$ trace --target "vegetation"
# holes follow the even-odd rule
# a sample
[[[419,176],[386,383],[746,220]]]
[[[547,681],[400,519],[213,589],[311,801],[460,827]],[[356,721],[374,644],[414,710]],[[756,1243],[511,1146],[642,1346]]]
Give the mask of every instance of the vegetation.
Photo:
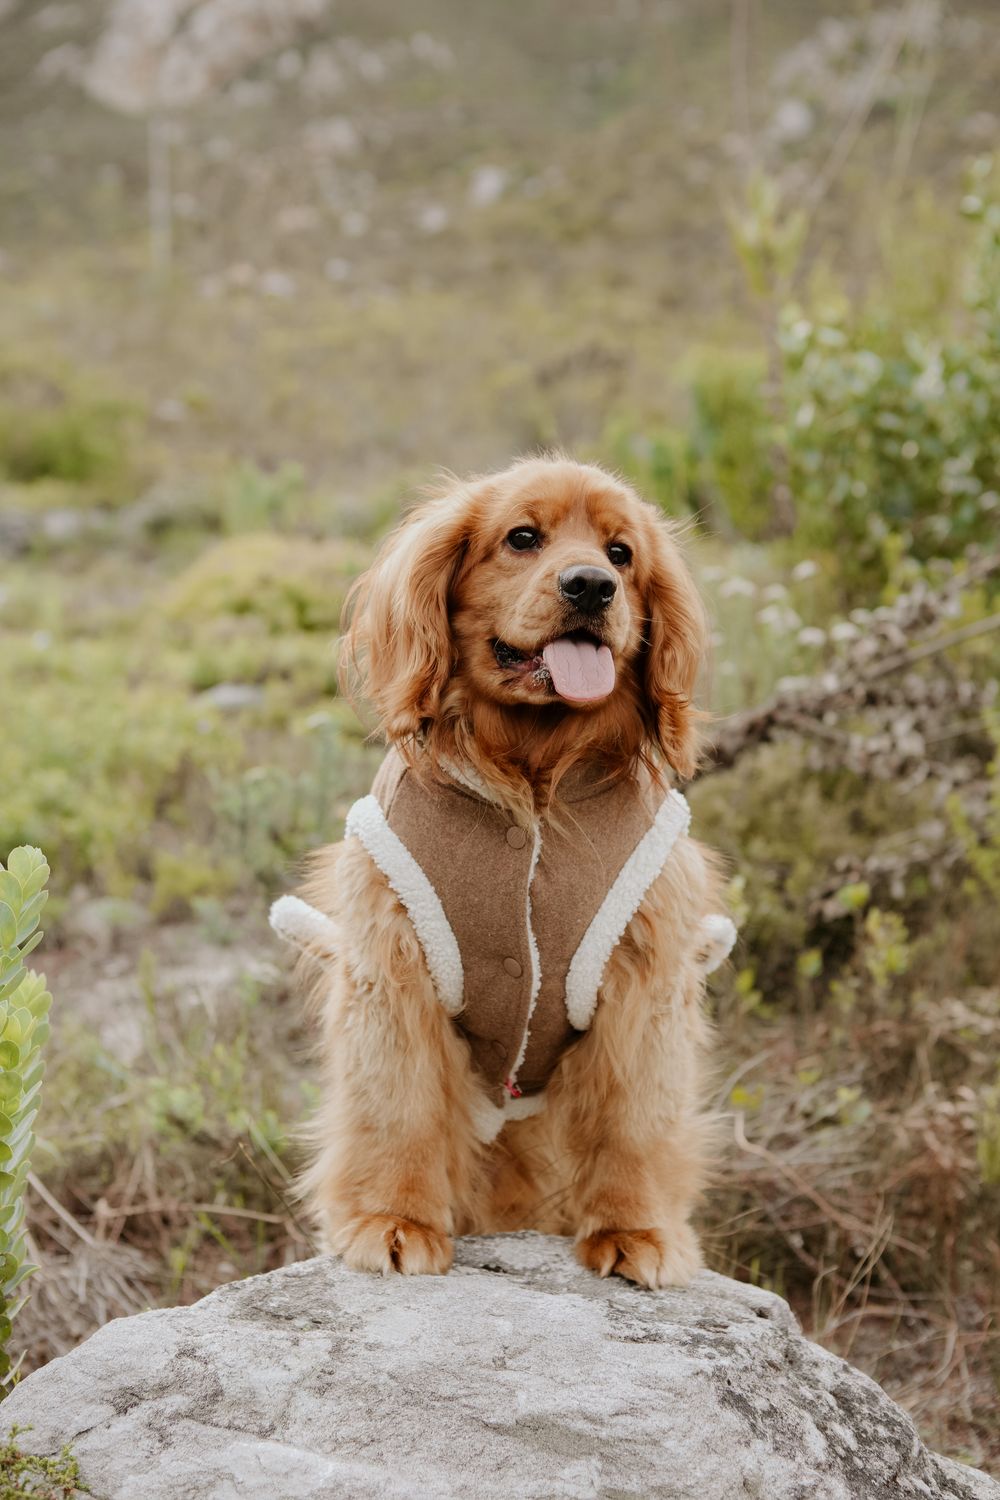
[[[17,1500],[23,1496],[30,1496],[37,1500],[72,1500],[79,1495],[91,1493],[82,1483],[77,1462],[66,1448],[58,1457],[49,1458],[24,1453],[17,1444],[18,1428],[13,1427],[6,1441],[0,1443],[0,1500]]]
[[[378,755],[335,692],[335,632],[343,595],[379,537],[438,465],[479,470],[546,442],[619,466],[689,530],[692,561],[713,613],[715,752],[691,792],[699,832],[727,852],[742,931],[734,962],[713,984],[730,1150],[704,1219],[713,1265],[787,1294],[811,1333],[867,1369],[908,1406],[933,1445],[986,1466],[1000,1464],[997,1217],[1000,1139],[995,918],[1000,862],[996,664],[1000,274],[997,173],[988,158],[999,34],[993,6],[849,6],[820,23],[804,0],[763,7],[749,57],[729,22],[742,6],[604,7],[437,7],[433,35],[412,36],[399,6],[344,3],[312,35],[170,121],[171,259],[159,223],[156,276],[148,261],[147,123],[110,112],[81,87],[71,58],[91,56],[96,20],[71,6],[15,9],[0,62],[3,362],[0,372],[0,848],[42,844],[57,874],[49,911],[50,975],[61,996],[27,1207],[38,1275],[10,1344],[30,1364],[58,1355],[110,1316],[180,1299],[310,1252],[289,1185],[314,1092],[307,1031],[266,931],[265,910],[309,848],[339,835],[347,805],[368,786]]]
[[[52,1002],[43,978],[25,968],[24,960],[40,942],[39,918],[47,897],[48,866],[38,848],[22,847],[12,851],[5,867],[0,863],[0,1345],[0,1384],[8,1380],[12,1366],[8,1348],[13,1320],[23,1303],[22,1283],[34,1268],[27,1260],[25,1238],[25,1195],[43,1072],[42,1049],[49,1036],[47,1016]]]

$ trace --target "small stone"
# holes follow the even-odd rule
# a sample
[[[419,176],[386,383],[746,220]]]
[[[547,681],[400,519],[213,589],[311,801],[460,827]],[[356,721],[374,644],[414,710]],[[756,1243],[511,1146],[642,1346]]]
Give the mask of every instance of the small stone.
[[[260,704],[265,696],[263,688],[255,684],[232,682],[221,682],[198,694],[197,702],[206,703],[224,712],[240,710]]]

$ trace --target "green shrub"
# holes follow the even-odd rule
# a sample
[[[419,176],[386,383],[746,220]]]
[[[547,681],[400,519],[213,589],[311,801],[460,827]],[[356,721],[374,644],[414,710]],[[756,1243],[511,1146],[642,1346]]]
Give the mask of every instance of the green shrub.
[[[128,497],[135,409],[126,401],[92,391],[93,381],[58,367],[39,367],[23,361],[0,366],[0,477],[27,484],[53,480],[88,489],[99,486],[101,499],[107,501]]]
[[[300,465],[285,463],[276,472],[265,472],[253,464],[244,463],[226,478],[221,491],[221,520],[223,532],[233,535],[270,530],[292,517],[301,509],[305,494],[304,474]]]
[[[7,1349],[12,1320],[24,1300],[20,1287],[32,1268],[26,1259],[24,1197],[43,1070],[41,1051],[49,1032],[46,1018],[51,1002],[43,977],[25,969],[24,960],[40,942],[39,919],[46,900],[45,884],[50,870],[39,849],[21,846],[11,852],[5,869],[0,863],[0,1382],[10,1373],[10,1358]]]
[[[691,406],[690,465],[693,510],[704,512],[711,526],[713,509],[719,511],[739,533],[755,541],[765,534],[771,519],[774,476],[770,457],[771,433],[763,393],[765,377],[764,361],[757,355],[716,352],[703,352],[692,361],[688,385]]]
[[[171,585],[164,604],[168,618],[190,627],[235,617],[255,617],[272,634],[291,630],[332,631],[337,627],[348,588],[370,558],[366,549],[355,544],[252,533],[225,539],[207,550]]]
[[[755,353],[702,348],[687,361],[680,375],[689,410],[686,427],[655,426],[639,429],[635,421],[617,417],[604,432],[600,456],[622,471],[644,495],[673,516],[699,515],[707,531],[729,535],[734,532],[754,541],[765,535],[771,523],[773,482],[771,425],[764,400],[765,362]]]
[[[1000,525],[1000,428],[996,416],[996,394],[1000,386],[1000,203],[972,198],[969,210],[980,220],[967,298],[970,315],[967,330],[957,335],[945,325],[921,332],[874,312],[852,320],[841,309],[812,318],[789,308],[781,333],[786,365],[790,477],[798,509],[800,541],[837,553],[847,592],[865,596],[886,585],[900,556],[917,560],[960,556],[969,544],[994,542]]]
[[[20,1429],[13,1426],[6,1441],[0,1442],[0,1500],[16,1500],[22,1496],[29,1496],[36,1500],[73,1500],[77,1495],[90,1493],[82,1483],[78,1464],[68,1447],[64,1447],[58,1457],[47,1457],[22,1452],[16,1443]]]
[[[214,712],[164,676],[157,642],[80,641],[33,651],[16,637],[8,637],[0,661],[0,698],[18,708],[6,717],[0,737],[0,845],[48,840],[53,859],[65,873],[65,885],[83,879],[104,893],[128,895],[137,877],[149,875],[155,822],[159,819],[181,826],[197,823],[204,809],[198,798],[207,795],[206,767],[220,770],[233,762],[239,743]]]
[[[645,498],[659,505],[668,515],[681,516],[689,514],[692,505],[691,458],[688,434],[684,430],[667,427],[639,432],[633,422],[619,419],[609,425],[603,436],[599,457],[623,473]]]

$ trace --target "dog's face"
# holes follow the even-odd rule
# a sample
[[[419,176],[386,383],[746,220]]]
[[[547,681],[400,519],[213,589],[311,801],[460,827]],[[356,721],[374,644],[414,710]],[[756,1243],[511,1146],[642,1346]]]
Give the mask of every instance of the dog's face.
[[[542,732],[522,722],[525,711],[544,710],[547,734],[555,724],[567,744],[579,728],[580,746],[626,757],[655,747],[683,775],[694,765],[695,716],[690,699],[705,645],[701,605],[666,520],[624,485],[596,467],[559,459],[538,459],[450,489],[410,515],[357,586],[347,644],[347,662],[359,667],[364,695],[375,705],[388,738],[396,742],[434,731],[445,717],[475,721],[478,709],[489,708],[492,723],[505,714],[524,732]]]
[[[637,501],[601,471],[563,463],[524,463],[494,480],[490,501],[471,537],[453,589],[452,626],[460,669],[476,692],[500,704],[563,705],[576,712],[594,712],[615,693],[621,674],[639,657],[648,610],[642,587],[647,550],[646,517]]]

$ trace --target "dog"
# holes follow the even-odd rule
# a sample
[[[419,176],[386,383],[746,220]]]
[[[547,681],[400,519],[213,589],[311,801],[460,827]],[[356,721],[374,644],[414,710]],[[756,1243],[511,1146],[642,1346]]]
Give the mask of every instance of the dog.
[[[301,894],[275,903],[273,925],[304,949],[321,1017],[322,1096],[304,1188],[327,1246],[353,1268],[374,1272],[443,1273],[451,1267],[454,1235],[529,1229],[574,1236],[578,1260],[602,1277],[615,1273],[648,1288],[686,1284],[702,1263],[691,1215],[705,1181],[713,1128],[702,1098],[708,1026],[703,1007],[705,975],[728,951],[736,931],[719,909],[721,877],[717,859],[689,835],[687,805],[670,783],[695,771],[700,716],[692,700],[708,642],[704,612],[671,523],[619,479],[596,467],[559,456],[521,460],[501,473],[444,483],[392,533],[347,600],[341,669],[344,692],[370,706],[389,751],[370,794],[352,807],[343,841],[316,853]]]

